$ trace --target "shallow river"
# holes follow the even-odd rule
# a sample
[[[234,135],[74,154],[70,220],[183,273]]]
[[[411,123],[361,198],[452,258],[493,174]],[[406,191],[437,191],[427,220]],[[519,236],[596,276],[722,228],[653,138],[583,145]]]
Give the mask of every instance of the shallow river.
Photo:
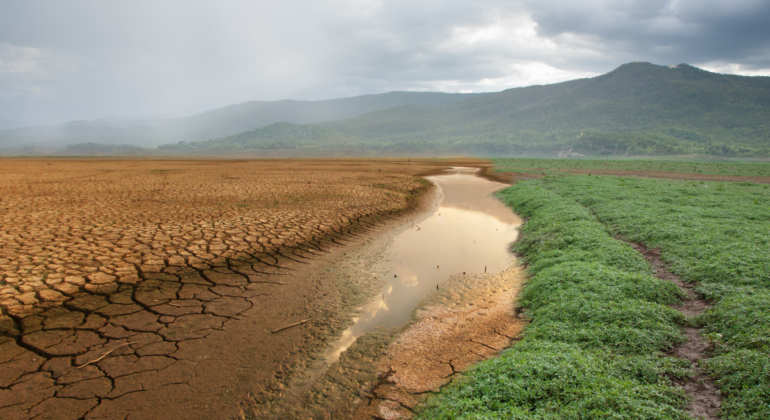
[[[400,233],[389,247],[386,258],[382,263],[385,285],[379,295],[364,308],[362,313],[325,354],[325,368],[315,373],[316,378],[339,359],[341,353],[353,344],[358,337],[379,327],[396,327],[406,322],[419,302],[453,274],[498,273],[513,263],[514,258],[510,251],[510,244],[516,240],[521,219],[490,194],[507,186],[475,176],[476,169],[456,168],[445,175],[427,177],[438,187],[439,199],[433,209],[414,222],[410,229]]]

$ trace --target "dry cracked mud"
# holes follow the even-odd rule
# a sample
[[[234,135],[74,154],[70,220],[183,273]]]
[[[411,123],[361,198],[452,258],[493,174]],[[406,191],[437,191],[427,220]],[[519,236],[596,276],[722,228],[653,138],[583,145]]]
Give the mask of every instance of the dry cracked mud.
[[[366,160],[205,161],[8,159],[0,161],[0,401],[0,419],[52,419],[237,418],[240,402],[264,403],[302,361],[322,346],[327,336],[343,327],[352,306],[363,300],[357,280],[342,280],[323,268],[330,266],[333,250],[366,237],[380,222],[410,209],[423,185],[415,175],[434,173],[447,165],[473,165],[481,162]],[[275,334],[270,331],[305,318],[311,321]]]

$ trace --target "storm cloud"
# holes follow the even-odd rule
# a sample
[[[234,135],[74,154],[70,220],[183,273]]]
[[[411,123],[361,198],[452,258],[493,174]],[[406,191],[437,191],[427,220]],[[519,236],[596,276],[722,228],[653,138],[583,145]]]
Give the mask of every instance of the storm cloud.
[[[512,87],[555,82],[605,73],[628,61],[648,61],[659,64],[686,62],[715,71],[751,75],[770,75],[770,1],[661,0],[505,1],[493,0],[449,1],[289,0],[281,2],[146,1],[116,2],[90,1],[0,1],[0,119],[30,122],[57,122],[113,116],[185,115],[248,100],[306,99],[313,100],[401,90],[460,92],[497,91]]]

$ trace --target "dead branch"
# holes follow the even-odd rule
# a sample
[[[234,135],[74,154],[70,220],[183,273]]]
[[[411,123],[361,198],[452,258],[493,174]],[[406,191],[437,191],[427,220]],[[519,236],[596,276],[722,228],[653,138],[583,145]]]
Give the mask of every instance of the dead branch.
[[[117,346],[114,348],[104,353],[103,355],[96,359],[87,362],[77,367],[77,369],[83,368],[84,367],[90,364],[98,362],[104,358],[115,350],[121,347],[127,346],[132,344],[136,344],[138,342],[129,342]]]
[[[276,333],[286,329],[294,327],[305,323],[309,321],[309,319],[304,319],[304,320],[290,324],[280,328],[273,330],[272,329],[272,333]]]

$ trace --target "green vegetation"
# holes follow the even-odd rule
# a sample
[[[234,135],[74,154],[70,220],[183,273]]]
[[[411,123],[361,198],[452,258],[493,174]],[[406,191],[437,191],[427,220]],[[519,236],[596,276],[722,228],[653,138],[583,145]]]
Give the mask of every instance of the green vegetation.
[[[683,280],[699,283],[698,290],[715,302],[713,309],[697,320],[715,344],[715,357],[707,361],[707,368],[728,398],[723,407],[725,415],[732,418],[770,419],[770,293],[770,190],[767,185],[747,183],[714,183],[663,181],[629,178],[571,177],[571,179],[545,180],[543,185],[588,207],[598,218],[627,239],[663,249],[663,257],[673,272],[682,276]]]
[[[679,360],[663,357],[663,351],[684,340],[680,326],[684,321],[683,315],[665,305],[680,301],[682,293],[675,285],[655,278],[646,260],[628,245],[612,237],[610,232],[584,207],[574,201],[540,187],[538,182],[525,182],[504,190],[499,197],[521,215],[530,218],[515,249],[527,260],[530,277],[520,298],[520,303],[527,308],[526,315],[532,319],[522,341],[493,360],[478,364],[466,378],[451,386],[438,398],[430,400],[419,414],[420,418],[440,419],[471,418],[559,419],[599,418],[638,419],[687,419],[685,394],[670,383],[667,375],[679,377],[685,374],[684,364]]]
[[[421,413],[422,418],[684,418],[682,396],[662,374],[682,374],[682,362],[664,356],[660,351],[682,340],[678,326],[686,321],[703,327],[704,335],[714,343],[714,356],[705,362],[706,372],[713,376],[725,397],[721,417],[739,419],[770,419],[770,190],[766,184],[680,181],[581,175],[552,177],[520,183],[501,192],[501,198],[521,215],[529,218],[516,249],[526,260],[531,277],[519,298],[532,320],[521,342],[492,361],[481,363],[466,379],[448,388],[440,397],[430,400]],[[662,257],[671,271],[689,282],[698,282],[697,290],[714,301],[713,308],[695,319],[686,320],[666,306],[681,296],[679,290],[650,276],[643,258],[614,236],[662,249]],[[616,360],[645,371],[645,375],[615,372]],[[606,397],[603,411],[593,411],[595,398]],[[623,386],[611,384],[611,380],[626,381]],[[647,406],[651,412],[633,411]],[[575,365],[588,368],[569,371]]]
[[[521,158],[517,159],[494,159],[496,170],[504,172],[541,173],[552,175],[562,174],[566,171],[578,171],[603,170],[620,172],[627,171],[662,172],[706,175],[729,176],[770,177],[770,164],[766,163],[725,161],[719,162],[696,160],[645,159],[621,159],[606,160],[584,159],[532,159]]]
[[[329,121],[310,127],[307,136],[292,136],[290,128],[283,127],[291,141],[276,144],[269,134],[257,130],[240,134],[237,143],[230,136],[214,140],[206,148],[228,149],[235,143],[239,147],[259,149],[279,148],[300,149],[311,147],[342,151],[354,145],[355,149],[381,152],[440,153],[469,153],[483,155],[553,155],[564,152],[595,156],[700,154],[720,156],[770,156],[770,78],[714,74],[685,64],[676,69],[644,63],[628,63],[605,75],[550,85],[511,89],[436,106],[412,104],[374,111],[352,118]],[[199,147],[168,145],[167,150]]]

